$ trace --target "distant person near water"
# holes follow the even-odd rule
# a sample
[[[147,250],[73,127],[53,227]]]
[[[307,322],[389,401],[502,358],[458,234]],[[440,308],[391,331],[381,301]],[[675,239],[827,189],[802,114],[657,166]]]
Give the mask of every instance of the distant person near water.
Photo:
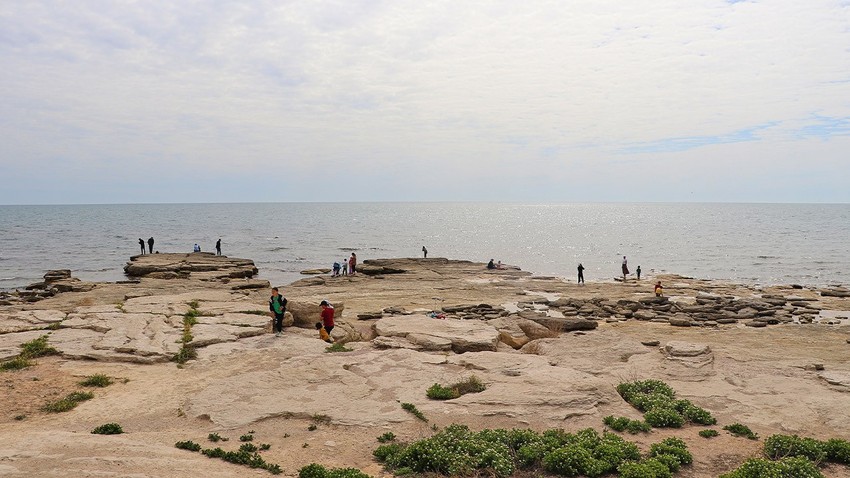
[[[494,262],[494,259],[490,259],[490,260],[487,265],[487,269],[496,269],[496,266]]]
[[[663,296],[663,288],[661,284],[661,281],[657,281],[654,287],[654,291],[657,298]]]
[[[152,237],[150,237],[147,242],[148,242],[148,249],[149,253],[153,254],[154,248],[154,238]]]
[[[144,255],[145,253],[145,241],[141,238],[138,239],[141,249],[141,254]]]
[[[340,273],[341,266],[339,262],[334,262],[332,268],[333,270],[332,277],[337,277],[341,274]]]
[[[286,309],[287,299],[280,295],[277,286],[272,289],[272,294],[269,300],[269,304],[270,314],[273,319],[273,330],[278,337],[281,336],[284,316]]]
[[[356,273],[356,269],[357,259],[356,255],[353,251],[348,261],[349,267],[349,274],[351,275],[355,275]]]
[[[640,280],[641,274],[641,269],[640,264],[636,269],[636,274],[637,280]]]
[[[193,252],[201,252],[201,250],[200,246],[196,243],[195,243],[193,248]]]
[[[216,243],[215,246],[216,251],[216,255],[222,255],[221,252],[221,239],[219,238]]]
[[[580,263],[577,268],[578,274],[578,281],[576,281],[580,284],[582,284],[585,282],[583,274],[584,269],[585,269],[583,265]]]
[[[348,261],[347,259],[343,259],[341,265],[341,275],[345,276],[346,275],[348,274]]]
[[[622,267],[623,278],[623,282],[625,282],[627,277],[629,273],[628,265],[626,256],[623,256]]]
[[[334,308],[329,304],[327,300],[323,300],[320,302],[321,312],[321,321],[324,329],[325,329],[329,336],[334,327]]]
[[[423,254],[423,258],[427,258],[428,251],[427,250],[425,246],[423,244],[422,250]]]

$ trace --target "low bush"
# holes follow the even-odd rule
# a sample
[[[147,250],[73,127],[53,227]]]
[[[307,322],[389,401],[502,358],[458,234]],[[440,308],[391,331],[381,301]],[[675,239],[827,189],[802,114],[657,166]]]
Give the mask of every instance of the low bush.
[[[834,438],[825,442],[824,448],[826,452],[828,461],[837,463],[841,463],[846,465],[850,465],[850,441],[843,439]]]
[[[460,395],[458,391],[448,387],[444,387],[437,383],[435,383],[426,390],[426,396],[431,399],[438,400],[447,400],[451,399],[458,398]]]
[[[647,411],[644,415],[646,422],[651,426],[657,428],[667,427],[668,428],[679,428],[683,426],[685,421],[683,416],[673,408],[656,407]]]
[[[734,424],[724,426],[723,429],[730,432],[734,436],[742,436],[754,440],[758,440],[758,435],[753,432],[748,426],[738,423],[732,423]]]
[[[659,428],[666,427],[679,428],[687,422],[703,425],[711,425],[716,424],[716,419],[706,410],[693,404],[690,400],[676,399],[675,391],[667,384],[659,380],[643,380],[645,381],[624,382],[617,386],[618,393],[629,403],[644,414],[645,421],[649,426]],[[640,431],[635,425],[636,430]]]
[[[124,433],[122,428],[119,424],[115,423],[110,423],[101,425],[93,429],[90,433],[94,434],[111,435]]]
[[[251,443],[243,443],[238,451],[226,451],[219,447],[211,449],[202,449],[200,445],[191,441],[182,441],[176,443],[174,447],[196,452],[200,451],[204,455],[210,458],[218,458],[231,463],[243,465],[253,468],[265,469],[272,474],[279,474],[283,472],[279,465],[267,463],[257,452],[257,448]]]
[[[34,365],[34,363],[28,359],[20,356],[7,360],[0,363],[0,370],[5,371],[9,371],[20,370]]]
[[[48,335],[43,335],[38,338],[20,345],[22,350],[19,356],[25,358],[30,359],[45,356],[59,354],[59,351],[48,345]]]
[[[773,461],[762,459],[750,459],[731,472],[721,475],[719,478],[824,478],[823,475],[815,464],[806,458],[800,457],[793,457],[789,458],[784,458],[778,461]]]
[[[95,387],[105,387],[110,385],[114,382],[109,376],[102,374],[96,374],[88,377],[78,383],[82,386]]]
[[[704,429],[699,432],[699,435],[704,438],[712,438],[718,436],[719,434],[716,430],[710,429]]]
[[[254,437],[253,434],[252,434],[248,433],[250,434],[246,434],[239,437],[239,441],[242,442],[249,442],[253,441]]]
[[[657,459],[649,458],[636,462],[627,462],[619,466],[617,469],[620,478],[672,478],[672,473],[666,465]]]
[[[371,478],[370,476],[355,468],[334,468],[328,469],[321,465],[314,463],[312,463],[301,468],[298,473],[298,478]]]
[[[195,442],[189,441],[181,441],[176,443],[175,442],[175,447],[179,449],[189,450],[192,451],[197,452],[201,450],[201,446]]]
[[[796,435],[787,435],[778,434],[770,436],[766,439],[763,445],[764,452],[767,457],[774,460],[787,457],[805,457],[817,464],[823,461],[827,455],[825,443],[811,438],[802,438]]]
[[[626,417],[605,416],[602,422],[609,428],[618,432],[627,431],[632,434],[651,431],[651,427],[647,422],[639,420],[633,420]]]
[[[401,408],[410,413],[420,420],[425,421],[423,422],[428,422],[428,420],[422,412],[418,410],[416,406],[410,403],[401,403]]]
[[[92,399],[95,396],[89,392],[73,392],[62,399],[47,404],[42,407],[42,410],[51,413],[59,413],[68,411],[76,407],[81,402]]]
[[[220,436],[217,432],[216,433],[212,433],[208,434],[208,440],[212,442],[227,441],[228,441],[228,438]]]
[[[377,441],[381,443],[386,443],[391,442],[396,440],[396,435],[392,432],[385,432],[385,433],[377,437]]]

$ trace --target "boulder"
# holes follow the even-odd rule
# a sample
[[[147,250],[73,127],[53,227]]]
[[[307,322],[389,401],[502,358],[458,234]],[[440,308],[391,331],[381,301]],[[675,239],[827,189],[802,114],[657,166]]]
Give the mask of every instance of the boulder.
[[[548,328],[551,332],[558,333],[568,332],[582,330],[594,330],[598,325],[596,321],[575,317],[558,318],[554,317],[543,316],[532,319],[535,322]]]
[[[68,269],[62,269],[60,270],[51,270],[44,274],[43,278],[46,283],[50,283],[55,282],[61,280],[71,279],[71,271]]]
[[[687,316],[682,314],[678,314],[668,319],[670,325],[675,326],[687,327],[691,326],[694,322]]]
[[[287,311],[291,313],[293,317],[293,325],[297,327],[308,328],[313,328],[315,323],[321,320],[321,308],[318,302],[310,303],[292,300],[289,300],[287,304]],[[334,303],[333,306],[335,310],[335,321],[339,321],[344,310],[344,303]]]
[[[667,355],[673,357],[694,357],[713,353],[708,345],[702,344],[679,341],[672,341],[665,344],[664,350]]]

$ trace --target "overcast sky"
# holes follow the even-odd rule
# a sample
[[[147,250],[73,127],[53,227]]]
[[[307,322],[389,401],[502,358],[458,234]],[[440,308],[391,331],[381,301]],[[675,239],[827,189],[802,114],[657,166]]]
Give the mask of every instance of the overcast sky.
[[[85,1],[5,1],[0,8],[0,204],[291,201],[421,201],[425,200],[850,202],[850,0],[743,0],[363,1]]]

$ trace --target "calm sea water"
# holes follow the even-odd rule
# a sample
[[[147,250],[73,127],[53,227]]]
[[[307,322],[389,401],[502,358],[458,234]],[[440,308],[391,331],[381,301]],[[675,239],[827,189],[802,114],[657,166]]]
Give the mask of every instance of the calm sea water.
[[[80,279],[113,281],[124,279],[122,267],[131,255],[139,253],[138,238],[155,237],[155,250],[162,252],[191,252],[195,242],[205,251],[213,251],[215,240],[221,238],[224,255],[254,259],[262,277],[281,285],[301,278],[299,270],[328,266],[356,251],[360,261],[371,258],[421,256],[421,246],[428,246],[429,256],[483,261],[493,258],[538,274],[574,277],[577,264],[583,262],[588,280],[609,280],[619,273],[622,255],[628,256],[632,271],[641,264],[643,271],[673,272],[701,278],[726,279],[760,284],[793,283],[812,285],[850,283],[850,205],[750,204],[534,204],[452,203],[286,203],[278,204],[169,204],[141,205],[0,206],[0,289],[10,289],[38,281],[46,270],[68,268]]]

